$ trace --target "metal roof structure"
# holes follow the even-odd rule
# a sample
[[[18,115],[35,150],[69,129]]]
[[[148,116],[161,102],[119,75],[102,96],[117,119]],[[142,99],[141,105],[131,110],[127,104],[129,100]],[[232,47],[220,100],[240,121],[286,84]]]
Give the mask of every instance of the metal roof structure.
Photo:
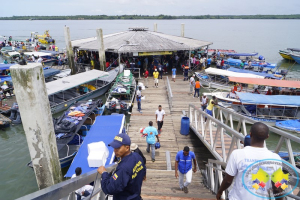
[[[181,50],[192,50],[207,46],[212,44],[212,42],[203,41],[185,37],[182,37],[164,34],[164,33],[155,32],[147,30],[147,28],[138,27],[136,28],[131,28],[127,31],[106,35],[103,38],[105,51],[117,53],[125,53],[148,52],[176,51]],[[100,46],[98,42],[96,36],[91,38],[81,39],[72,41],[72,47],[82,50],[98,51]]]

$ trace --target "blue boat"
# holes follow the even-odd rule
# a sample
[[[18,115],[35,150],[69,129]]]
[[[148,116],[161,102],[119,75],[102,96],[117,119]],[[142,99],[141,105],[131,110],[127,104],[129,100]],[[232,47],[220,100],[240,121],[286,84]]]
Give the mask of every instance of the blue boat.
[[[300,63],[300,52],[299,54],[293,53],[291,53],[290,55],[299,65]]]
[[[125,115],[121,114],[117,114],[113,115],[99,116],[97,117],[95,122],[88,133],[79,149],[77,154],[74,159],[65,177],[70,177],[74,174],[77,167],[81,167],[82,171],[82,174],[89,172],[98,168],[89,167],[87,158],[88,156],[88,144],[103,141],[107,145],[112,141],[117,134],[125,132],[124,127],[125,119]],[[114,155],[113,148],[108,147],[109,153],[105,166],[106,166],[114,162]]]
[[[62,114],[59,118],[53,120],[54,127],[59,158],[60,163],[62,168],[68,167],[72,162],[88,132],[96,121],[96,117],[102,115],[106,107],[102,104],[102,100],[98,100],[94,101],[90,100],[88,101],[80,101],[71,105],[67,111]],[[27,166],[32,167],[31,161]]]
[[[253,74],[265,77],[265,78],[278,79],[278,80],[282,79],[282,76],[280,75],[276,75],[268,73],[260,72],[256,72],[248,70],[240,69],[232,67],[231,67],[226,70],[239,73],[244,73]]]
[[[253,61],[251,62],[252,66],[253,67],[268,68],[272,69],[276,68],[277,65],[262,61],[261,62]],[[238,59],[228,58],[224,63],[230,66],[240,67],[241,63],[242,63],[242,60]],[[248,64],[248,62],[245,62],[245,68],[247,68]]]
[[[300,119],[296,119],[294,120],[289,120],[278,122],[274,125],[278,128],[288,131],[293,132],[300,133]]]

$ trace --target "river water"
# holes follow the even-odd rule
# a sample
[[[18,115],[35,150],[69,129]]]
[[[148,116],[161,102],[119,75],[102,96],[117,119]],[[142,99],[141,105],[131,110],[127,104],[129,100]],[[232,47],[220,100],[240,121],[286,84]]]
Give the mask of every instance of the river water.
[[[300,41],[299,39],[300,27],[295,25],[300,23],[300,20],[113,20],[115,21],[107,20],[76,20],[56,21],[0,21],[0,36],[12,36],[14,39],[23,40],[30,37],[30,33],[36,31],[41,34],[46,30],[50,30],[50,34],[56,41],[56,45],[61,49],[65,47],[64,38],[64,25],[69,26],[72,40],[96,36],[96,29],[102,27],[104,34],[114,33],[126,30],[130,27],[147,27],[153,31],[153,24],[157,23],[159,32],[175,35],[180,35],[181,23],[185,23],[185,37],[214,42],[211,48],[229,49],[233,49],[239,52],[257,52],[265,57],[268,62],[280,64],[280,69],[287,69],[293,64],[282,59],[278,52],[279,49],[283,49],[289,47],[300,48]],[[26,166],[30,159],[25,135],[23,130],[22,125],[14,125],[5,131],[0,131],[0,199],[13,199],[38,190],[33,170]],[[300,65],[294,65],[287,77],[300,78]],[[279,137],[271,134],[267,142],[269,149],[274,148],[278,141]],[[300,151],[300,147],[293,145],[294,151]]]

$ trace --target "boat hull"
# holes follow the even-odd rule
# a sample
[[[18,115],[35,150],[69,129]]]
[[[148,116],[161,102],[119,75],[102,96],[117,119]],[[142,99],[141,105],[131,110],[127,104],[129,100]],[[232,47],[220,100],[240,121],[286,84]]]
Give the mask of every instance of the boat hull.
[[[74,158],[77,153],[77,151],[72,154],[72,155],[59,159],[61,167],[62,168],[64,168],[70,166]]]
[[[281,52],[278,53],[282,56],[282,58],[289,60],[294,60],[289,54]]]
[[[291,55],[292,58],[299,64],[300,64],[300,54],[299,56],[297,55]]]

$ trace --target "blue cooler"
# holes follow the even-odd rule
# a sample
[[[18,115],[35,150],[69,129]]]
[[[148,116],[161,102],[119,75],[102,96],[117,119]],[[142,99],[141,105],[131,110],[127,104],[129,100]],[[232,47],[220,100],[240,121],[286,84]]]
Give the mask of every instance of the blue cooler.
[[[189,134],[190,122],[189,118],[187,117],[182,117],[181,122],[181,127],[180,134],[184,135],[188,135]]]

